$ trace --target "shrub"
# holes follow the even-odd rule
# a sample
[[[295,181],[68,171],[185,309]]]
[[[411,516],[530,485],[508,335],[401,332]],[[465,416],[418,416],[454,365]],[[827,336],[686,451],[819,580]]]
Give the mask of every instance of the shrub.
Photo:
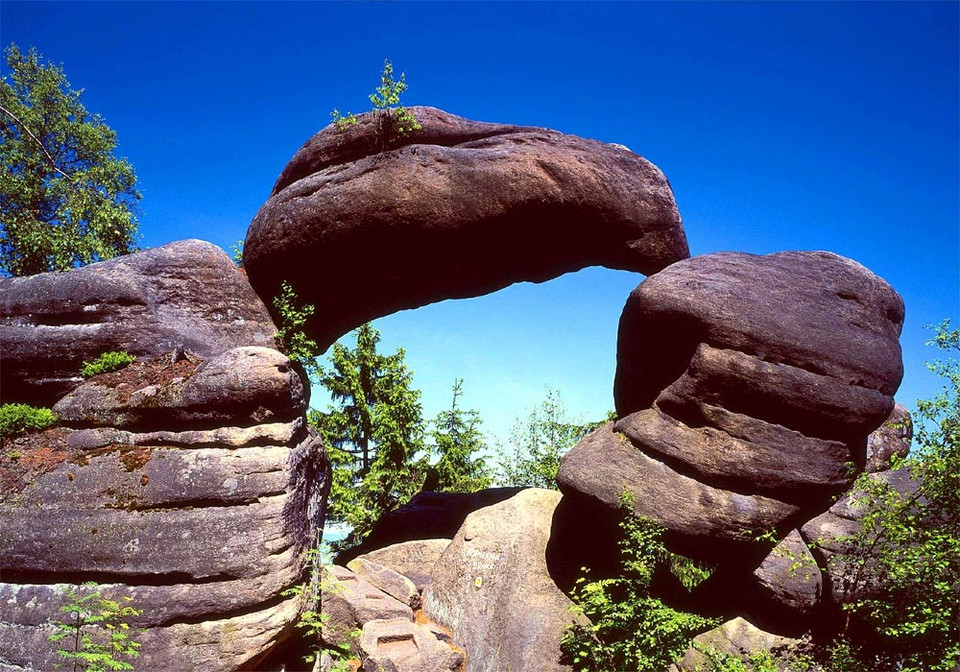
[[[26,404],[3,404],[0,408],[0,437],[4,438],[14,436],[28,432],[42,430],[56,423],[57,419],[51,410],[47,408],[34,407]]]
[[[84,361],[80,370],[80,375],[85,378],[88,378],[99,374],[112,372],[123,368],[135,361],[136,357],[125,352],[119,351],[110,351],[102,354],[96,359],[92,361]]]

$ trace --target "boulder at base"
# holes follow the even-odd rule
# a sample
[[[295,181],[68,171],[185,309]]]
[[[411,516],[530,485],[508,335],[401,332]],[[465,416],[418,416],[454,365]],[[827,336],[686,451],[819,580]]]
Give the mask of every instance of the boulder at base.
[[[679,662],[669,668],[668,672],[698,672],[703,669],[710,669],[710,659],[705,652],[749,659],[750,654],[756,652],[768,652],[774,659],[788,656],[800,644],[800,640],[784,637],[766,632],[754,626],[743,618],[736,618],[694,638],[693,645]],[[777,668],[789,672],[787,668]]]
[[[283,280],[290,283],[302,301],[317,308],[305,327],[323,350],[343,334],[376,317],[446,299],[481,296],[520,281],[541,282],[585,267],[598,265],[650,274],[690,254],[669,182],[655,165],[624,147],[539,128],[475,122],[429,107],[411,107],[423,128],[403,135],[384,133],[379,111],[358,116],[358,123],[341,131],[330,125],[308,141],[284,169],[269,198],[253,220],[244,245],[244,263],[254,288],[265,301],[279,293]],[[358,258],[363,260],[363,273],[355,273]]]
[[[501,503],[470,514],[435,567],[433,581],[424,592],[424,610],[427,616],[450,630],[454,641],[466,650],[466,672],[551,672],[571,669],[560,663],[560,641],[564,631],[574,618],[569,611],[572,602],[555,584],[548,571],[545,556],[554,511],[560,500],[560,492],[529,488]]]
[[[82,364],[108,351],[125,351],[136,356],[152,356],[179,348],[206,358],[243,345],[275,347],[275,328],[267,311],[243,275],[224,252],[212,244],[197,240],[185,240],[64,272],[53,272],[24,277],[0,279],[0,392],[5,403],[20,402],[49,407],[82,381],[79,374]]]

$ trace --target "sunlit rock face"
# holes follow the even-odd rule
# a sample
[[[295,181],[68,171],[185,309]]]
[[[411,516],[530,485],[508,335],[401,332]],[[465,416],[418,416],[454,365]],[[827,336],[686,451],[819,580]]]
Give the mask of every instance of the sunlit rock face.
[[[678,262],[643,282],[629,297],[620,322],[615,398],[619,419],[589,436],[563,459],[558,480],[562,490],[580,501],[616,508],[620,492],[631,493],[635,515],[657,518],[684,548],[697,555],[715,556],[725,543],[748,545],[772,530],[785,532],[829,505],[830,498],[843,492],[866,463],[867,436],[889,416],[902,374],[899,337],[904,315],[902,299],[886,282],[855,262],[828,252],[786,252],[764,256],[736,253],[713,254]]]
[[[238,268],[220,248],[200,240],[184,240],[64,272],[54,272],[25,277],[0,279],[0,394],[4,402],[50,406],[82,381],[79,373],[83,362],[109,351],[125,351],[136,356],[152,356],[179,348],[207,358],[239,346],[274,346],[275,329],[268,312]]]
[[[0,560],[0,663],[49,671],[58,662],[48,620],[62,618],[63,587],[93,579],[110,599],[129,597],[142,614],[134,620],[142,646],[137,671],[201,670],[229,672],[251,668],[292,631],[303,604],[281,592],[304,580],[304,552],[316,541],[329,484],[325,454],[317,435],[304,423],[305,387],[286,356],[267,348],[245,346],[206,360],[191,355],[141,360],[119,371],[94,377],[59,402],[62,426],[5,442],[0,473],[0,536],[4,547]]]
[[[359,123],[340,132],[331,126],[311,138],[285,167],[268,200],[256,216],[245,240],[244,261],[252,285],[269,306],[284,280],[291,284],[302,301],[316,307],[307,329],[322,347],[370,319],[444,299],[484,295],[519,281],[541,282],[594,264],[650,274],[690,255],[670,184],[656,166],[623,147],[542,129],[470,121],[433,108],[413,107],[423,129],[404,134],[384,134],[374,113],[359,116]]]

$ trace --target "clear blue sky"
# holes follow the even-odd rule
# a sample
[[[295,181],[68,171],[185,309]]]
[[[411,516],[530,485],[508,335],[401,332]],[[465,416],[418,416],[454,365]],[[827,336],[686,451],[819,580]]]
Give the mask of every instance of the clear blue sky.
[[[905,298],[907,317],[902,339],[906,376],[898,398],[908,406],[939,388],[922,363],[934,355],[922,326],[960,315],[960,184],[958,3],[462,3],[210,3],[0,3],[0,36],[4,45],[35,46],[48,58],[62,63],[74,87],[85,87],[84,103],[118,131],[120,152],[135,165],[143,194],[143,247],[189,237],[207,239],[225,248],[241,239],[284,164],[311,135],[328,123],[330,109],[364,111],[386,56],[409,77],[405,103],[432,105],[479,120],[536,125],[626,145],[656,163],[672,182],[693,255],[728,250],[764,253],[792,249],[828,249],[853,258],[888,280]],[[643,276],[591,268],[541,285],[521,284],[484,298],[442,303],[378,320],[386,348],[405,347],[429,416],[448,403],[453,377],[465,378],[465,403],[480,410],[489,429],[505,437],[514,418],[542,399],[546,385],[559,389],[572,412],[595,418],[611,407],[617,321],[627,295]]]

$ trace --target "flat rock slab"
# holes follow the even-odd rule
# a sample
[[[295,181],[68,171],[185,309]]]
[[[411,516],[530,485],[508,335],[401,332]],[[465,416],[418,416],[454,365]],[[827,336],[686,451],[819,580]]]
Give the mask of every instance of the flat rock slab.
[[[446,299],[481,296],[520,281],[541,282],[584,267],[598,265],[650,274],[690,254],[669,182],[654,165],[624,147],[576,137],[541,128],[483,123],[464,119],[433,108],[412,107],[423,129],[397,137],[382,137],[375,113],[358,116],[359,123],[341,132],[330,125],[309,140],[284,169],[270,197],[253,220],[244,245],[244,264],[254,287],[264,300],[277,295],[283,280],[291,283],[301,300],[317,307],[306,328],[323,349],[353,328],[376,317]],[[364,258],[364,273],[354,273],[357,258]]]
[[[768,497],[738,493],[707,485],[676,471],[667,465],[647,455],[624,434],[617,432],[612,421],[589,434],[561,459],[557,481],[561,491],[579,494],[578,499],[597,507],[615,510],[619,508],[621,495],[626,492],[634,498],[633,511],[636,516],[651,518],[665,527],[671,540],[680,543],[685,552],[698,556],[724,556],[732,546],[753,546],[758,537],[791,521],[800,511],[798,506]]]
[[[414,613],[409,606],[389,596],[362,577],[347,569],[336,565],[327,565],[322,568],[321,593],[321,612],[326,616],[321,631],[321,639],[328,645],[336,648],[358,650],[354,634],[370,621],[379,620],[402,619],[412,623]]]
[[[348,563],[348,569],[365,579],[388,595],[409,606],[413,609],[418,609],[420,605],[420,595],[418,589],[410,579],[396,571],[363,558],[358,558]]]
[[[275,347],[275,328],[266,309],[241,272],[221,249],[200,240],[186,240],[64,272],[44,273],[26,277],[0,279],[0,389],[4,403],[22,402],[49,407],[81,381],[79,374],[82,363],[109,351],[125,351],[139,357],[149,357],[180,348],[206,358],[236,347],[250,345]]]
[[[416,585],[417,589],[421,591],[431,582],[433,570],[440,557],[450,543],[451,539],[426,539],[398,543],[361,555],[356,559],[365,559],[391,569],[407,577]]]
[[[457,672],[463,662],[463,655],[456,651],[447,643],[440,640],[428,626],[416,624],[406,619],[395,619],[370,621],[364,625],[359,642],[364,672]]]
[[[548,570],[545,555],[555,510],[562,496],[555,490],[526,489],[508,500],[470,514],[435,567],[433,581],[424,592],[424,612],[432,619],[451,630],[454,641],[466,650],[466,672],[551,672],[571,669],[560,664],[560,640],[564,631],[574,618],[569,610],[572,602],[555,584]]]

